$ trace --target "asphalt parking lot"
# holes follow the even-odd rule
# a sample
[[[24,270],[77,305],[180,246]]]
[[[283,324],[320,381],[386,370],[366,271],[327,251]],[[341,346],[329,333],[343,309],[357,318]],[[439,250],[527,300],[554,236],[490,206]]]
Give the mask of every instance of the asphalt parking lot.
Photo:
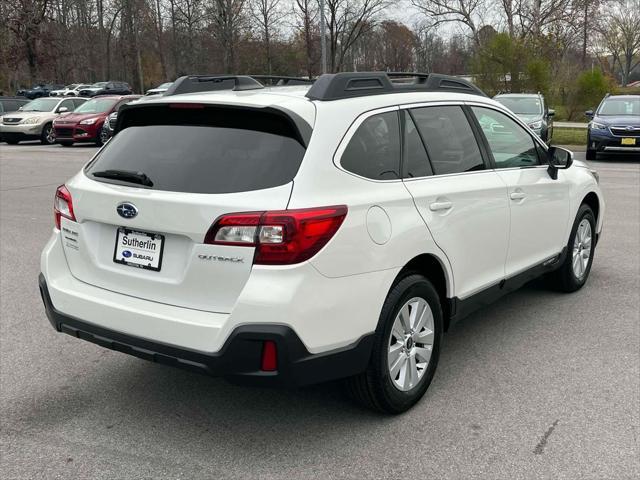
[[[590,163],[599,170],[607,204],[604,235],[598,247],[587,287],[570,296],[549,291],[538,281],[457,324],[445,337],[438,370],[426,397],[410,412],[394,418],[363,410],[346,399],[337,383],[293,391],[249,388],[143,361],[54,332],[45,317],[37,285],[40,252],[51,232],[53,191],[95,153],[95,147],[44,147],[37,144],[12,146],[0,144],[0,475],[4,478],[76,478],[83,479],[186,478],[401,478],[500,479],[541,478],[631,479],[640,477],[640,161],[612,158]]]

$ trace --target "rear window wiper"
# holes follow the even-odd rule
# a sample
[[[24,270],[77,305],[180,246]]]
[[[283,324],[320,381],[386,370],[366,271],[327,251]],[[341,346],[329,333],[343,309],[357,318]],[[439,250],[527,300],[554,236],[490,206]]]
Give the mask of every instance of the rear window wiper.
[[[151,188],[154,185],[150,178],[145,174],[146,173],[126,170],[109,169],[104,171],[92,172],[93,177],[105,178],[143,185]]]

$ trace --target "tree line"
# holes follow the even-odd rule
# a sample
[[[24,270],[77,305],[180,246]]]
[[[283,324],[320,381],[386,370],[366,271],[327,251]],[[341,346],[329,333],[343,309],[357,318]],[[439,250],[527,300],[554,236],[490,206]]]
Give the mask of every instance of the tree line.
[[[321,72],[320,13],[318,0],[0,0],[0,89],[10,90],[41,81],[69,83],[78,81],[125,80],[139,91],[188,73],[242,73],[315,76]],[[554,90],[557,95],[569,88],[581,72],[597,70],[623,84],[640,75],[640,0],[406,0],[398,2],[383,0],[325,0],[327,70],[333,72],[349,70],[427,71],[470,76],[490,92],[512,89]],[[402,22],[397,20],[400,11],[411,11]]]

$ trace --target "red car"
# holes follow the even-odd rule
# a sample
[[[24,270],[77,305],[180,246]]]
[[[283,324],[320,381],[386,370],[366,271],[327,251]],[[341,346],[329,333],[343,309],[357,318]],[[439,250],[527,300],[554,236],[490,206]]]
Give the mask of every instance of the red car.
[[[69,114],[59,117],[53,124],[55,131],[56,142],[65,146],[70,146],[74,143],[94,143],[100,146],[108,139],[102,136],[102,126],[109,114],[118,110],[120,106],[140,98],[140,95],[127,95],[125,96],[104,96],[96,97],[88,101]]]

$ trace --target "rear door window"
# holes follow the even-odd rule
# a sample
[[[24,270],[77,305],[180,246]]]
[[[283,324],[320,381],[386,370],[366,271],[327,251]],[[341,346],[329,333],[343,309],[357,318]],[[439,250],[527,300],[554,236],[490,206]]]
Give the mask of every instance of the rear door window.
[[[424,142],[435,175],[451,174],[483,170],[485,167],[481,153],[472,129],[461,106],[435,106],[433,107],[416,108],[411,110],[412,116]]]
[[[280,115],[265,112],[222,108],[176,109],[161,106],[142,108],[125,115],[122,129],[103,149],[85,171],[93,180],[122,184],[119,180],[94,177],[93,173],[109,170],[121,170],[144,173],[153,184],[146,188],[158,190],[208,194],[231,193],[270,188],[286,184],[292,181],[298,170],[306,149],[297,137],[297,132],[291,123]]]
[[[342,155],[340,163],[345,170],[366,178],[377,180],[400,179],[400,135],[397,111],[391,111],[370,116],[361,124],[351,139]]]

